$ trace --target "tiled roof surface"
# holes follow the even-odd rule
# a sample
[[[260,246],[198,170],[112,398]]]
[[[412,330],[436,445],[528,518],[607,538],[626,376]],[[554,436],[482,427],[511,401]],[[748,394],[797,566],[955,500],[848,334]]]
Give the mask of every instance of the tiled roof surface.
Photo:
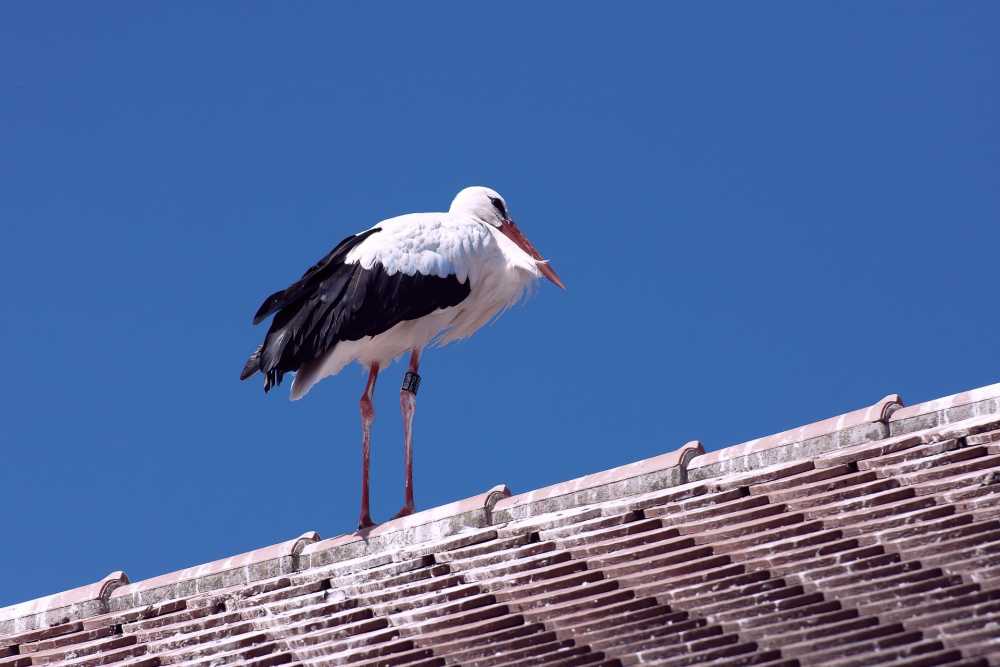
[[[898,395],[836,418],[706,454],[696,442],[655,458],[514,497],[502,485],[478,496],[382,525],[365,535],[349,534],[322,541],[313,533],[254,552],[131,584],[121,571],[87,586],[0,610],[0,666],[57,665],[490,665],[977,665],[1000,664],[1000,384],[915,406],[902,407]]]

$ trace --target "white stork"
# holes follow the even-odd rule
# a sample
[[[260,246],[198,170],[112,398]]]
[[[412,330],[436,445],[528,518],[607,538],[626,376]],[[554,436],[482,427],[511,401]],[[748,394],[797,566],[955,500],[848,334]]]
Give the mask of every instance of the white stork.
[[[356,361],[369,371],[360,403],[362,426],[362,479],[359,529],[374,526],[369,509],[370,431],[375,414],[372,402],[378,371],[408,351],[410,357],[399,397],[404,424],[405,504],[396,517],[414,512],[412,469],[412,423],[420,377],[418,373],[421,352],[432,341],[442,345],[468,337],[502,311],[517,302],[530,284],[542,276],[564,289],[560,278],[513,222],[503,197],[486,187],[468,187],[457,194],[447,213],[414,213],[388,219],[344,240],[292,285],[267,297],[253,318],[254,325],[275,314],[264,341],[249,358],[240,377],[245,380],[259,371],[264,375],[264,392],[281,383],[284,373],[295,371],[290,399],[299,400],[317,382]]]

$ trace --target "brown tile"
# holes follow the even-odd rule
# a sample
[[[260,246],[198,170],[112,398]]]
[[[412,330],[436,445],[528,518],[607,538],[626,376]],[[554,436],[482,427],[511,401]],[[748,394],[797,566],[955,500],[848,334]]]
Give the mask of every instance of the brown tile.
[[[474,584],[465,584],[462,576],[445,577],[440,581],[432,581],[433,585],[414,587],[384,591],[358,600],[366,606],[372,607],[378,615],[384,615],[422,609],[427,607],[450,603],[482,595],[482,589]]]
[[[497,601],[496,597],[490,594],[480,594],[471,596],[462,597],[457,599],[400,611],[398,610],[389,612],[388,608],[378,608],[374,610],[377,614],[390,616],[393,624],[400,627],[406,624],[417,624],[451,614],[455,614],[495,605]]]
[[[495,665],[512,664],[531,664],[540,660],[546,655],[574,648],[573,640],[559,640],[554,637],[546,642],[532,643],[524,646],[514,647],[504,650],[496,650],[492,655],[474,659],[466,659],[461,664],[471,667],[491,667]]]
[[[955,577],[938,577],[900,587],[873,600],[862,595],[848,602],[856,605],[860,613],[877,615],[887,622],[891,620],[903,620],[895,613],[905,608],[910,614],[915,615],[925,610],[941,609],[942,601],[952,598],[960,598],[974,593],[978,587],[974,584],[962,583],[960,579]]]
[[[178,611],[183,611],[186,607],[186,600],[180,599],[147,606],[127,611],[99,615],[82,620],[83,630],[90,630],[108,626],[121,625],[172,613]],[[0,639],[0,644],[4,640]]]
[[[912,472],[900,474],[895,477],[902,485],[915,485],[976,472],[984,470],[992,470],[1000,467],[1000,455],[985,455],[985,448],[973,448],[965,450],[960,450],[953,455],[957,456],[968,453],[977,453],[977,455],[966,460],[960,460],[953,462],[945,463]],[[953,456],[950,452],[939,456]]]
[[[760,642],[775,641],[770,639],[814,629],[828,625],[843,623],[861,618],[857,610],[843,607],[836,601],[828,601],[797,610],[791,614],[786,612],[752,626],[744,627],[739,621],[725,625],[727,632],[739,632],[740,636]]]
[[[778,492],[787,491],[802,486],[808,486],[820,482],[856,472],[856,467],[852,462],[838,465],[821,468],[810,467],[802,472],[779,478],[775,480],[757,483],[749,487],[749,492],[754,495],[768,495]]]
[[[783,608],[776,608],[767,613],[759,614],[754,617],[744,617],[737,615],[723,622],[726,628],[738,629],[742,636],[754,636],[753,629],[768,626],[780,627],[783,631],[790,627],[795,627],[806,619],[836,612],[843,608],[837,600],[820,600],[806,604],[793,604]],[[809,594],[808,600],[816,600],[816,594]]]
[[[413,584],[426,583],[428,579],[443,577],[452,572],[452,567],[447,564],[440,564],[412,570],[379,580],[365,582],[357,584],[352,584],[343,582],[336,588],[341,588],[350,596],[362,596],[393,588],[402,588]]]
[[[802,513],[782,515],[744,524],[731,531],[719,531],[695,536],[699,543],[710,544],[716,552],[727,554],[749,550],[755,547],[797,539],[805,542],[823,532],[824,526],[820,521],[807,521]],[[734,533],[740,534],[739,538],[730,536]]]
[[[894,552],[886,552],[879,544],[848,550],[844,552],[803,563],[794,571],[800,578],[808,582],[807,587],[811,590],[824,590],[832,586],[834,581],[846,582],[854,578],[864,580],[873,576],[875,571],[882,571],[885,567],[897,566],[904,567],[901,556]]]
[[[115,627],[107,626],[102,628],[62,635],[33,642],[27,642],[19,644],[19,653],[24,654],[50,650],[69,645],[85,643],[107,637],[115,633]]]
[[[934,608],[926,608],[917,613],[910,614],[907,623],[909,627],[922,630],[928,637],[936,637],[952,624],[972,623],[977,624],[983,619],[995,618],[1000,612],[1000,590],[979,591],[977,586],[972,586],[972,591],[966,595],[935,600]]]
[[[895,487],[895,480],[881,480],[873,483],[867,489],[856,489],[857,495],[851,498],[825,500],[823,504],[812,506],[805,510],[809,518],[827,520],[831,517],[841,514],[867,510],[909,499],[917,496],[916,490],[910,487]]]
[[[588,520],[559,527],[544,529],[537,532],[538,539],[542,541],[554,540],[552,541],[570,540],[607,529],[638,521],[644,518],[643,512],[636,510],[628,510],[622,513],[605,514]]]
[[[837,529],[813,530],[797,533],[778,539],[773,539],[740,551],[731,552],[731,557],[735,560],[754,564],[754,567],[773,568],[788,566],[797,562],[857,547],[859,542],[855,539],[844,539],[842,530]],[[823,526],[817,522],[816,527]]]
[[[494,567],[501,563],[508,563],[541,555],[547,553],[554,553],[557,549],[557,545],[553,542],[530,542],[523,545],[517,545],[510,549],[499,551],[493,551],[464,558],[445,561],[451,571],[459,573],[470,570],[482,570]]]
[[[598,506],[585,506],[531,517],[511,522],[496,527],[498,537],[502,539],[565,526],[594,519],[602,516],[602,508]]]
[[[968,446],[974,446],[984,444],[990,444],[1000,442],[1000,430],[993,430],[967,436],[965,439]]]
[[[618,587],[618,582],[606,579],[600,571],[588,570],[584,569],[564,576],[549,578],[519,586],[511,586],[497,592],[496,596],[499,601],[506,602],[518,601],[527,605],[529,600],[537,600],[543,604],[547,600],[553,600],[569,591],[576,593],[591,590],[603,593]]]
[[[0,667],[27,667],[32,664],[32,660],[30,656],[13,655],[10,657],[6,657],[0,658]]]
[[[496,540],[498,536],[497,530],[491,528],[481,530],[469,531],[437,541],[422,544],[402,549],[394,555],[395,560],[400,561],[409,560],[428,555],[436,555],[467,548]]]
[[[387,619],[368,619],[355,623],[342,625],[332,628],[324,628],[308,633],[282,638],[283,643],[300,655],[308,655],[317,656],[370,647],[378,644],[396,641],[403,634],[401,629],[389,627]]]
[[[600,654],[592,653],[588,647],[578,647],[570,645],[559,648],[558,642],[555,647],[546,654],[533,656],[528,664],[543,665],[548,665],[552,667],[567,667],[597,663],[604,657]],[[496,667],[520,667],[526,663],[524,658],[516,657],[509,661],[496,663]]]
[[[888,438],[880,440],[862,443],[855,446],[840,448],[822,454],[815,459],[816,467],[829,467],[852,463],[857,464],[860,468],[860,462],[872,458],[881,457],[902,451],[919,445],[927,441],[928,436],[921,433],[913,433]]]
[[[643,519],[571,537],[559,539],[557,543],[559,548],[571,550],[578,548],[582,551],[593,553],[602,553],[598,549],[600,545],[608,545],[605,550],[614,550],[618,544],[630,544],[636,540],[644,540],[643,534],[661,529],[661,522],[657,519]],[[679,533],[674,529],[667,529],[671,536],[675,536]],[[653,533],[655,538],[661,535],[662,531]]]
[[[798,475],[813,470],[814,466],[812,461],[804,460],[757,468],[750,472],[733,474],[712,478],[713,487],[723,490],[760,485]]]
[[[486,542],[482,542],[445,552],[434,553],[435,562],[445,563],[470,559],[481,556],[487,556],[491,554],[507,552],[515,548],[528,545],[532,538],[532,533],[524,533],[511,537],[499,538]]]
[[[615,569],[620,574],[627,573],[629,565],[634,572],[647,567],[661,567],[684,560],[706,557],[714,553],[710,546],[696,546],[694,537],[678,537],[658,541],[654,539],[631,547],[621,548],[589,557],[587,551],[578,551],[573,554],[576,558],[587,559],[589,567],[597,569],[623,565],[627,567]]]
[[[654,507],[681,504],[705,495],[712,495],[716,492],[703,482],[688,482],[664,489],[628,496],[622,499],[605,502],[598,506],[603,515],[621,514],[628,511],[639,511]]]
[[[897,453],[859,461],[857,465],[860,470],[874,470],[884,477],[893,475],[899,472],[907,472],[906,466],[918,465],[918,470],[921,461],[933,465],[935,460],[932,456],[944,453],[951,452],[965,445],[963,440],[952,438],[914,447]]]
[[[433,647],[435,654],[447,658],[450,663],[461,663],[466,656],[472,659],[491,655],[495,650],[503,650],[507,647],[516,648],[551,641],[556,638],[556,634],[540,623],[519,623],[512,624],[508,622],[507,626],[497,630],[492,630],[471,632],[459,638],[453,638],[443,642],[421,637],[420,645]],[[521,621],[520,617],[515,617],[514,621]]]
[[[671,624],[637,624],[633,627],[616,628],[617,632],[613,633],[609,632],[579,637],[580,641],[598,650],[603,650],[615,655],[643,652],[674,643],[683,643],[698,637],[691,632],[701,630],[721,634],[722,630],[717,626],[707,628],[705,619],[694,619]]]
[[[813,605],[822,604],[826,601],[822,593],[804,593],[798,588],[792,588],[795,595],[774,600],[768,600],[743,609],[722,612],[714,615],[713,619],[722,624],[741,622],[751,626],[758,624],[767,624],[776,616],[783,616],[788,613],[807,608],[811,609]]]
[[[525,616],[532,620],[553,623],[562,617],[575,615],[592,611],[604,607],[614,606],[634,599],[636,595],[633,591],[626,589],[614,589],[608,592],[593,597],[587,596],[577,596],[555,602],[549,605],[536,606],[525,609]]]
[[[899,487],[899,483],[893,479],[877,479],[875,474],[869,471],[856,473],[841,480],[852,482],[849,484],[845,484],[832,491],[819,493],[805,497],[799,497],[789,502],[790,506],[800,510],[811,509],[815,511],[833,505],[846,505],[848,501],[855,501],[856,499],[875,496]]]
[[[472,665],[474,661],[491,658],[498,655],[508,655],[516,651],[539,645],[545,645],[557,640],[557,634],[552,631],[546,631],[541,624],[532,624],[492,633],[492,637],[477,638],[487,641],[463,642],[434,646],[435,654],[443,657],[451,664]]]
[[[742,565],[734,564],[724,564],[716,561],[712,567],[698,568],[681,568],[668,577],[651,577],[643,582],[637,582],[631,586],[637,596],[655,596],[665,604],[669,601],[670,592],[675,589],[693,586],[727,578],[747,571]],[[627,581],[623,579],[622,584],[627,585]]]
[[[429,629],[420,627],[402,628],[400,633],[404,636],[418,638],[420,645],[431,646],[470,642],[477,643],[497,632],[519,628],[526,625],[524,616],[511,614],[506,607],[502,606],[498,612],[490,615],[477,618],[464,616],[459,618],[457,623]]]
[[[547,622],[548,626],[561,631],[563,635],[570,636],[603,631],[632,623],[671,623],[687,619],[687,612],[678,612],[665,605],[660,605],[654,597],[634,597],[619,603],[607,605],[573,614],[565,614],[554,617]]]
[[[458,588],[466,591],[469,587],[462,575],[443,572],[439,575],[420,579],[397,586],[388,586],[378,589],[355,593],[352,597],[358,600],[361,605],[376,606],[397,602],[410,603],[419,599],[433,600],[435,595],[442,591]]]
[[[78,658],[95,654],[111,652],[134,645],[138,642],[134,636],[127,636],[115,635],[95,640],[40,651],[31,654],[33,664],[37,665],[57,663],[70,658]]]
[[[828,497],[826,496],[844,488],[874,481],[877,477],[874,472],[859,472],[849,470],[836,475],[829,475],[817,480],[797,485],[781,490],[775,490],[768,494],[771,501],[776,503],[791,502],[797,507],[806,507],[812,504],[808,499],[815,496]],[[816,471],[820,473],[825,473],[831,471],[841,471],[852,466],[845,465]],[[802,498],[804,502],[794,502]],[[821,476],[813,474],[813,478]]]
[[[717,640],[725,635],[722,628],[715,625],[708,625],[703,619],[700,624],[695,621],[689,621],[672,628],[659,628],[631,634],[622,638],[624,642],[597,642],[602,646],[607,645],[607,652],[614,655],[636,655],[648,655],[658,652],[662,654],[666,648],[674,652],[688,646],[708,640]],[[723,639],[727,643],[731,643],[731,639]]]
[[[887,548],[904,554],[910,553],[916,557],[943,552],[965,544],[964,538],[974,537],[973,541],[978,539],[984,543],[991,541],[996,531],[1000,529],[1000,520],[975,521],[956,527],[949,527],[936,531],[927,531],[911,537],[885,542]]]
[[[738,637],[732,637],[724,635],[718,638],[709,639],[698,642],[691,642],[679,649],[660,649],[645,652],[641,655],[645,658],[657,660],[657,664],[667,667],[678,667],[708,662],[717,662],[739,656],[756,653],[758,648],[755,643],[740,643]]]
[[[95,667],[112,663],[116,663],[146,655],[147,650],[146,646],[136,645],[124,648],[74,659],[68,659],[60,662],[61,667]]]
[[[793,585],[789,586],[782,579],[772,579],[765,582],[752,584],[730,591],[730,595],[718,594],[713,599],[699,598],[686,600],[672,599],[676,606],[682,606],[693,614],[719,620],[724,622],[737,613],[748,616],[756,615],[752,608],[763,610],[769,609],[779,601],[801,597],[806,593],[801,586]],[[822,598],[814,597],[816,601]]]
[[[705,522],[714,519],[718,520],[725,516],[733,516],[734,514],[767,506],[770,502],[766,496],[743,496],[723,502],[707,504],[699,507],[692,507],[683,511],[666,512],[666,508],[654,508],[647,511],[647,516],[660,518],[664,526],[675,526]]]
[[[820,654],[839,648],[842,653],[847,651],[850,645],[857,646],[883,638],[904,635],[905,631],[904,627],[901,623],[889,624],[878,624],[876,619],[863,618],[832,626],[824,626],[822,633],[813,633],[808,640],[795,643],[782,643],[781,648],[783,654],[790,657]],[[871,621],[864,624],[864,627],[859,627],[863,621]]]
[[[713,554],[700,557],[668,558],[661,560],[662,556],[637,562],[632,562],[606,567],[602,570],[607,577],[619,579],[624,586],[635,586],[655,581],[665,581],[678,578],[695,572],[720,569],[731,565],[731,559],[726,555]],[[741,573],[745,568],[739,565],[738,569]]]
[[[837,642],[841,636],[881,627],[878,618],[856,616],[843,620],[829,614],[812,617],[813,623],[784,632],[768,634],[763,642],[772,647],[780,647],[784,655],[791,656],[807,652],[820,643],[826,641]]]
[[[677,514],[683,514],[708,507],[721,505],[748,496],[748,490],[741,487],[725,491],[707,491],[672,502],[653,505],[647,505],[636,508],[647,518],[669,516]]]
[[[29,643],[67,634],[78,632],[82,630],[83,626],[81,622],[70,622],[45,628],[7,636],[5,637],[0,637],[0,646],[10,646]]]
[[[910,647],[910,652],[914,648],[922,645],[925,640],[920,632],[901,631],[887,636],[879,636],[863,641],[853,642],[847,646],[826,647],[817,651],[811,651],[802,655],[802,660],[810,664],[822,664],[826,663],[838,665],[845,664],[869,665],[884,661],[890,651],[898,655],[906,655],[904,647]],[[939,642],[933,642],[934,650],[940,650],[944,646]]]
[[[413,649],[392,654],[369,660],[364,660],[357,662],[351,662],[356,667],[383,667],[387,665],[404,664],[410,665],[410,667],[439,667],[445,664],[444,660],[440,657],[434,656],[432,651],[428,649]]]
[[[734,596],[742,595],[743,591],[757,592],[785,586],[785,581],[779,578],[773,578],[769,571],[746,571],[732,576],[690,586],[673,588],[665,598],[675,601],[693,600],[701,604],[711,604],[730,599]]]

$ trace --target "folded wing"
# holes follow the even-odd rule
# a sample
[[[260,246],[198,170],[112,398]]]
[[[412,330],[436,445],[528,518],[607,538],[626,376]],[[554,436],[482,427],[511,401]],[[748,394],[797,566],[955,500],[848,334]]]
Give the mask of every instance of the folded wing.
[[[267,298],[254,316],[254,324],[275,314],[263,343],[249,358],[240,377],[244,380],[259,371],[265,375],[265,392],[282,381],[282,376],[330,353],[338,342],[356,340],[385,332],[400,322],[416,319],[438,310],[459,304],[470,294],[470,286],[467,274],[460,279],[433,245],[415,243],[400,251],[394,244],[377,243],[383,228],[376,227],[343,241],[305,273],[299,281]],[[384,234],[391,239],[398,234]]]

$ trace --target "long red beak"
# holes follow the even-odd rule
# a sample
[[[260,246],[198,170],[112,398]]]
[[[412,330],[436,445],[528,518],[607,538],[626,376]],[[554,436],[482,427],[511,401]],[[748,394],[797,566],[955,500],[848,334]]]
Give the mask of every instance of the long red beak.
[[[567,289],[547,260],[546,261],[531,243],[521,232],[512,220],[507,219],[500,227],[500,231],[504,233],[507,237],[534,259],[536,260],[536,264],[541,273],[554,284],[562,289]]]

